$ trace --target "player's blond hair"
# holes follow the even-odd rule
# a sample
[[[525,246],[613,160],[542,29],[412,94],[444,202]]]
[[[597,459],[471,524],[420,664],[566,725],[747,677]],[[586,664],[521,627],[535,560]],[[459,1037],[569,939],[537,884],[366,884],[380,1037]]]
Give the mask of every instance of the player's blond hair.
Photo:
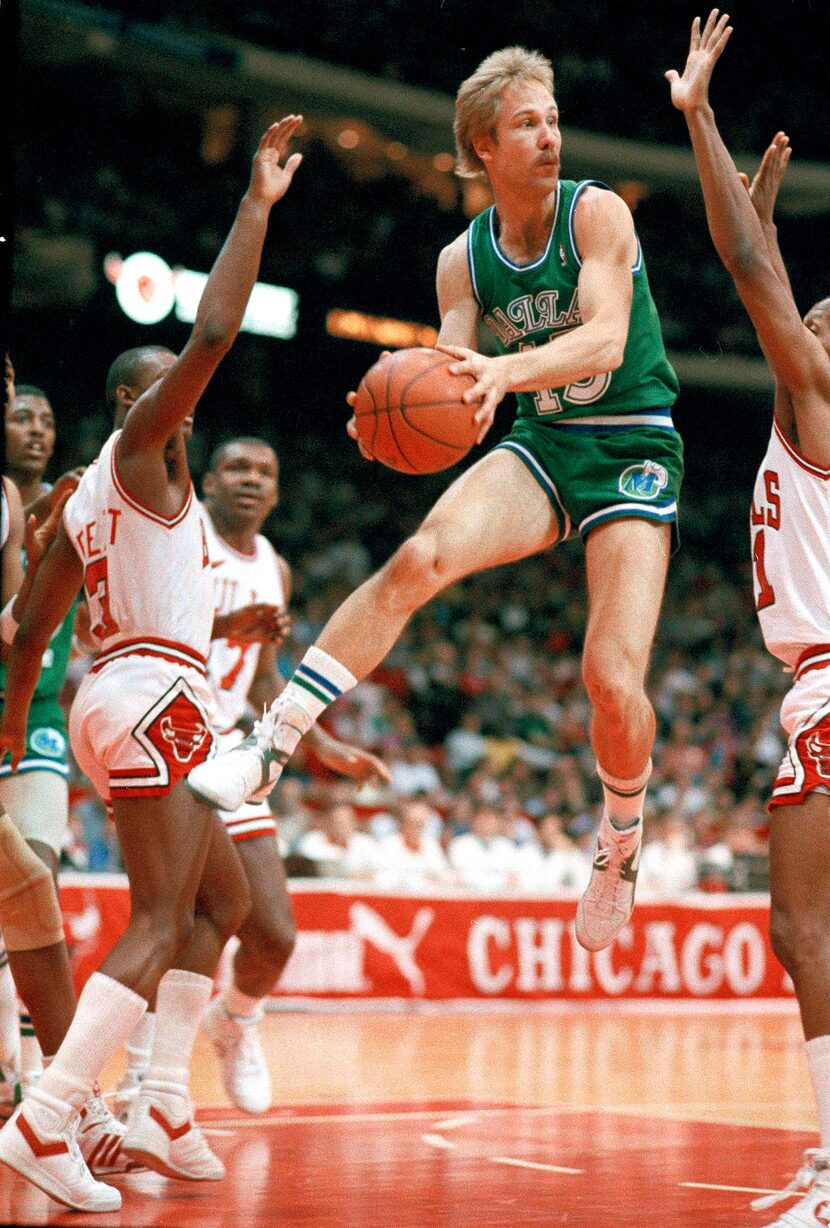
[[[520,46],[512,46],[497,51],[488,56],[460,86],[456,97],[454,127],[456,146],[456,174],[466,178],[480,177],[486,173],[484,165],[473,147],[473,141],[486,132],[494,130],[502,91],[514,81],[533,81],[545,86],[553,95],[554,77],[551,62],[540,53]]]

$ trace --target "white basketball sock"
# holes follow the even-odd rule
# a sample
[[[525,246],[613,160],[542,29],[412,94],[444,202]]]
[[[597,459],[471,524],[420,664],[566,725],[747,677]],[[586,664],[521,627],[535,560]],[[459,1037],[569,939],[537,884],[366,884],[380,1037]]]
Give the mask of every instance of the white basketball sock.
[[[231,984],[222,995],[222,1001],[225,1008],[230,1015],[241,1017],[250,1017],[258,1013],[262,1000],[261,998],[253,998],[239,990],[235,985]]]
[[[155,1029],[155,1012],[147,1010],[137,1024],[127,1041],[126,1048],[127,1059],[126,1072],[138,1078],[142,1078],[146,1075],[150,1065]]]
[[[155,1030],[149,1070],[147,1076],[149,1080],[176,1085],[180,1090],[188,1088],[190,1059],[197,1032],[206,1006],[211,996],[213,982],[210,978],[197,973],[178,969],[171,969],[161,979],[157,992]]]
[[[638,777],[631,779],[618,778],[605,771],[597,761],[596,767],[597,773],[602,783],[604,800],[604,814],[615,829],[623,831],[635,826],[642,816],[643,806],[647,784],[652,772],[652,761],[650,757],[646,767]]]
[[[38,1082],[44,1070],[44,1060],[40,1045],[35,1034],[30,1015],[21,1001],[19,1018],[20,1056],[20,1079],[22,1087],[27,1088]]]
[[[80,996],[74,1017],[66,1036],[53,1060],[41,1078],[39,1086],[44,1091],[79,1108],[92,1092],[93,1086],[103,1065],[126,1039],[147,1007],[146,1001],[133,991],[107,975],[95,971],[88,980]]]
[[[345,666],[316,646],[311,646],[307,651],[276,703],[290,712],[290,722],[278,721],[274,745],[288,753],[292,753],[300,739],[309,729],[330,704],[356,685],[357,680]]]
[[[807,1061],[819,1114],[821,1147],[830,1149],[830,1035],[825,1035],[806,1041]]]

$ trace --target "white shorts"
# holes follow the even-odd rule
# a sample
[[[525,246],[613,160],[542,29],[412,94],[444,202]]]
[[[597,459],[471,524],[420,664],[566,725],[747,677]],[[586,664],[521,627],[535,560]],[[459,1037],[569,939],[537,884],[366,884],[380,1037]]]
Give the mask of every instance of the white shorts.
[[[779,806],[800,804],[813,790],[830,794],[830,652],[818,648],[813,652],[803,654],[795,671],[794,684],[783,700],[780,716],[781,723],[788,735],[788,748],[777,774],[769,807],[770,811]]]
[[[267,800],[259,803],[244,803],[234,812],[222,811],[218,812],[227,830],[232,842],[240,842],[266,835],[276,836],[277,831],[275,819],[271,811]],[[220,753],[240,744],[245,735],[238,729],[233,729],[224,734],[217,735],[218,749]]]
[[[86,774],[105,803],[113,798],[162,796],[168,794],[189,771],[213,752],[213,736],[211,729],[214,701],[207,679],[197,663],[188,665],[149,654],[130,653],[93,666],[80,685],[70,713],[69,726],[70,743],[80,769]]]

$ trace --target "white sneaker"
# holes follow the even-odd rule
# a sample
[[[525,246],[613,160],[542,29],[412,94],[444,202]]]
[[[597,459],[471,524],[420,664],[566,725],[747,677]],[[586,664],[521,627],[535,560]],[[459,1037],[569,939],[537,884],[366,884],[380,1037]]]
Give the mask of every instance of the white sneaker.
[[[122,1075],[115,1089],[105,1094],[105,1100],[109,1102],[110,1111],[119,1122],[127,1123],[131,1109],[136,1100],[147,1073],[147,1069],[132,1069],[128,1067]]]
[[[272,1090],[270,1074],[257,1031],[263,1012],[261,1007],[255,1015],[247,1017],[235,1016],[229,1013],[221,999],[216,996],[206,1009],[202,1025],[212,1043],[220,1062],[223,1085],[231,1101],[240,1109],[251,1114],[263,1113],[271,1106]]]
[[[814,1228],[830,1224],[830,1151],[822,1149],[809,1149],[804,1152],[801,1166],[795,1177],[780,1193],[755,1199],[751,1204],[753,1210],[764,1210],[778,1202],[807,1191],[802,1198],[765,1228]]]
[[[115,1211],[121,1208],[121,1193],[116,1189],[94,1179],[82,1155],[76,1137],[78,1113],[75,1109],[36,1087],[19,1106],[0,1132],[0,1160],[55,1200],[70,1208],[81,1211]]]
[[[643,823],[641,818],[633,827],[619,833],[604,814],[600,824],[590,881],[578,905],[576,916],[576,935],[580,944],[587,950],[596,951],[607,948],[629,919],[633,910],[635,889],[640,855]]]
[[[206,760],[192,769],[187,778],[187,784],[197,797],[216,808],[227,811],[235,811],[246,801],[258,802],[264,800],[274,787],[289,756],[286,752],[276,749],[273,744],[279,709],[279,705],[272,705],[254,725],[252,733],[237,745]]]
[[[142,1166],[123,1152],[122,1143],[127,1131],[126,1125],[119,1121],[107,1107],[97,1090],[85,1103],[80,1110],[80,1122],[77,1133],[77,1142],[91,1172],[96,1176],[119,1174],[138,1171]]]
[[[131,1114],[122,1148],[130,1158],[168,1177],[196,1180],[218,1180],[225,1176],[224,1166],[211,1150],[193,1117],[193,1107],[186,1090],[172,1091],[170,1085],[148,1078],[144,1082]]]

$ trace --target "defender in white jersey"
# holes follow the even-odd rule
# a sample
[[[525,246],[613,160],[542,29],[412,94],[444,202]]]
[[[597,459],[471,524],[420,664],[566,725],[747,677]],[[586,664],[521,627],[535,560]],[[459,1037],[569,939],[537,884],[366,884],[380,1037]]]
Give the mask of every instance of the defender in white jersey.
[[[271,1105],[271,1078],[257,1033],[266,998],[281,975],[294,947],[295,929],[273,815],[266,801],[245,804],[234,812],[219,812],[240,856],[251,893],[251,910],[238,933],[239,943],[233,959],[231,984],[207,1008],[204,1025],[220,1058],[224,1087],[235,1104],[246,1112],[262,1112]],[[215,628],[244,609],[271,608],[283,618],[273,624],[283,634],[290,626],[285,610],[291,591],[291,569],[259,531],[278,501],[278,460],[272,448],[264,440],[247,437],[226,442],[213,453],[204,482],[203,518],[214,586]],[[237,638],[213,640],[207,669],[215,700],[220,741],[229,746],[243,739],[238,725],[248,708],[268,706],[281,688],[276,659],[276,637],[272,634],[259,644]],[[375,776],[388,779],[386,765],[366,751],[340,742],[319,728],[311,741],[317,754],[330,769],[362,780]],[[117,1113],[127,1108],[146,1077],[150,1042],[146,1019],[128,1045],[128,1064],[113,1103]]]
[[[254,156],[251,180],[231,230],[205,285],[190,338],[179,356],[153,348],[129,351],[109,369],[108,390],[130,393],[139,372],[145,388],[82,481],[38,573],[10,656],[0,746],[18,762],[25,747],[26,717],[44,648],[82,583],[92,607],[92,631],[102,648],[91,675],[79,691],[70,724],[79,759],[110,798],[132,895],[128,928],[85,986],[67,1036],[39,1084],[0,1131],[0,1159],[63,1204],[83,1210],[113,1210],[121,1206],[119,1192],[93,1179],[74,1143],[76,1116],[104,1063],[134,1029],[155,996],[157,1015],[150,1069],[131,1116],[124,1151],[165,1175],[198,1179],[219,1179],[225,1172],[195,1124],[188,1089],[190,1055],[220,952],[249,910],[250,899],[241,864],[215,811],[196,802],[180,778],[194,760],[207,753],[211,738],[205,668],[212,622],[212,590],[207,550],[190,477],[182,428],[238,331],[256,278],[272,205],[286,192],[301,155],[282,160],[301,119],[292,115],[267,129]]]
[[[770,804],[771,936],[774,950],[794,981],[806,1040],[807,1060],[819,1110],[821,1147],[807,1151],[801,1171],[782,1196],[803,1195],[776,1220],[773,1228],[795,1228],[829,1222],[830,1196],[830,501],[830,300],[824,299],[800,319],[778,245],[772,210],[790,152],[786,135],[777,133],[751,186],[738,172],[718,132],[707,94],[711,73],[732,31],[715,9],[702,32],[698,18],[693,26],[690,50],[683,76],[669,72],[673,104],[685,113],[698,166],[712,238],[750,316],[776,382],[772,437],[755,485],[751,522],[756,601],[766,646],[794,672],[793,687],[782,704],[781,719],[789,738],[788,751],[776,779]],[[753,1203],[758,1210],[779,1201],[776,1195]]]

